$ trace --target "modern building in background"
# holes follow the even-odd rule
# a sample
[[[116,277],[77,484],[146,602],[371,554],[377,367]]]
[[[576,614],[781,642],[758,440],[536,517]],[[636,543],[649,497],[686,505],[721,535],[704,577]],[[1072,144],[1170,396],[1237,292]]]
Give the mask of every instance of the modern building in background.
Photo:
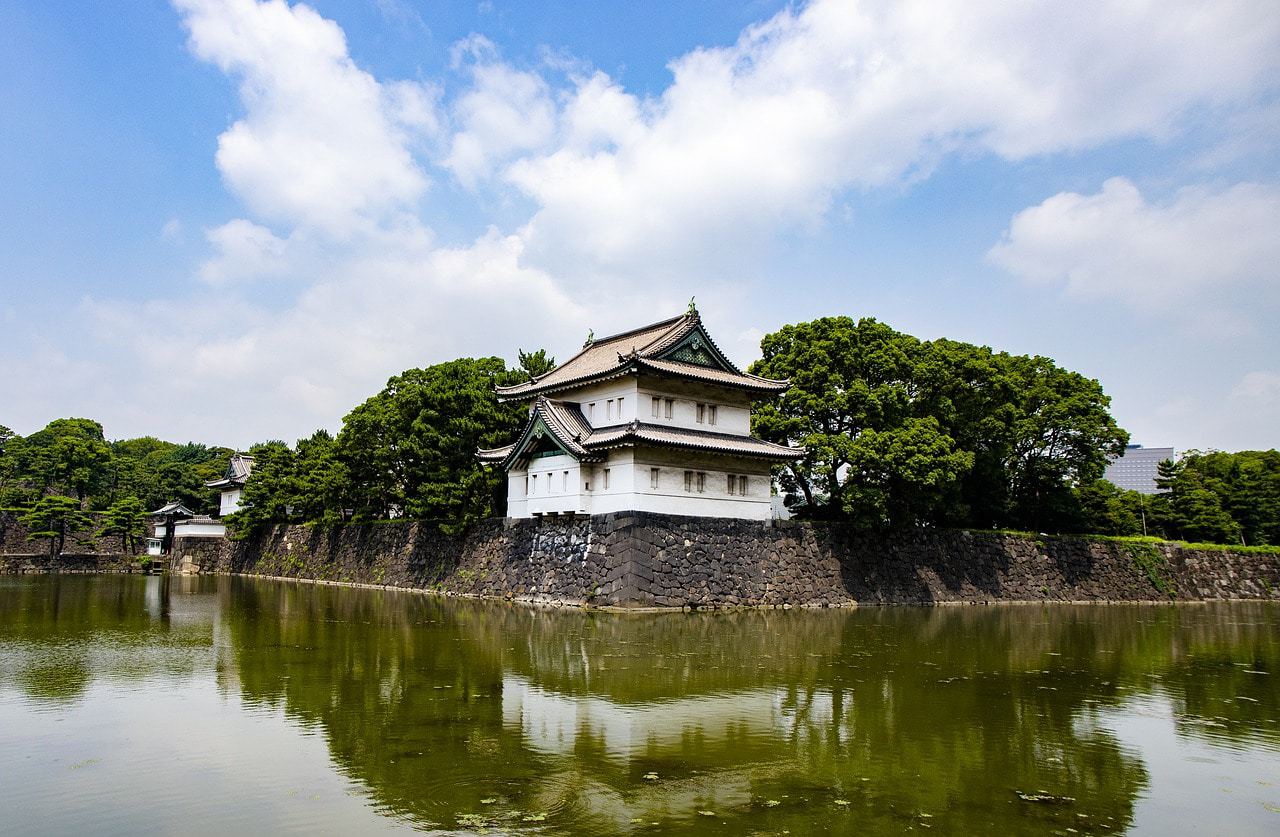
[[[1124,454],[1108,465],[1104,473],[1104,478],[1119,488],[1138,492],[1149,495],[1158,493],[1156,482],[1159,462],[1176,459],[1176,453],[1173,447],[1159,447],[1147,448],[1136,444],[1127,446]]]

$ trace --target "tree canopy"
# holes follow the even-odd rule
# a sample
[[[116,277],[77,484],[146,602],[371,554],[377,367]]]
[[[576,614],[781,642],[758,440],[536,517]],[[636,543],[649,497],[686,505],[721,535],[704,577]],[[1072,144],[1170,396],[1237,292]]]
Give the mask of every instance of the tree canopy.
[[[1061,368],[1045,357],[1013,355],[950,340],[921,341],[870,318],[829,317],[786,327],[762,339],[762,359],[750,367],[755,374],[792,380],[790,390],[756,408],[753,430],[768,440],[805,445],[809,455],[781,471],[780,484],[803,515],[850,520],[870,528],[925,524],[1006,528],[1059,527],[1069,520],[1076,488],[1100,477],[1109,457],[1121,451],[1128,438],[1109,413],[1109,401],[1098,382]]]

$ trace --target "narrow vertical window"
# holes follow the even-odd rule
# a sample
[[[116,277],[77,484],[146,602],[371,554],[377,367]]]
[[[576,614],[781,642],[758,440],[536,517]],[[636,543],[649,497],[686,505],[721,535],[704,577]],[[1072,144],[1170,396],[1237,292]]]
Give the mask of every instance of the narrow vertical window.
[[[693,487],[693,471],[684,471],[684,490],[687,492],[691,492]]]
[[[698,403],[696,406],[696,423],[705,423],[706,405],[702,403]]]
[[[592,422],[595,403],[593,402],[587,404],[587,418],[589,422]]]
[[[737,489],[737,479],[736,475],[729,474],[727,478],[727,493],[732,495],[736,493]]]
[[[524,481],[524,489],[526,497],[530,492],[530,479],[527,474]]]
[[[659,478],[660,472],[658,468],[650,468],[651,485],[651,489],[657,489],[659,486]]]
[[[656,418],[660,417],[661,398],[654,396],[656,397],[652,397],[651,413],[652,417]]]
[[[674,399],[666,398],[665,401],[665,418],[669,420],[673,418]]]
[[[537,474],[531,476],[531,485],[530,494],[536,494],[537,490]]]
[[[702,472],[697,472],[697,489],[698,493],[704,493],[706,486],[706,473]]]
[[[614,399],[608,399],[606,403],[606,419],[609,420],[613,419],[614,415]]]
[[[610,469],[607,468],[603,470],[603,489],[608,490],[610,486]]]
[[[745,497],[748,493],[748,477],[744,475],[740,475],[738,478],[739,488],[739,494]]]
[[[569,472],[564,470],[562,478],[562,492],[568,493],[568,486]]]
[[[716,425],[717,421],[717,405],[709,405],[707,410],[708,416],[708,424],[712,425]]]
[[[622,420],[624,411],[624,398],[620,396],[617,400],[617,418]]]

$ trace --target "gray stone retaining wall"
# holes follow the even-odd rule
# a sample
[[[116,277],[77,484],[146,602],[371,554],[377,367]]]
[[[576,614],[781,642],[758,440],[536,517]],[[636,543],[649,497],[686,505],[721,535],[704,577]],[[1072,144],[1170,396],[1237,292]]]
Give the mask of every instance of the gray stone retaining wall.
[[[759,522],[627,513],[583,518],[483,522],[462,535],[445,535],[429,523],[399,522],[331,527],[281,526],[252,539],[214,547],[208,542],[185,541],[175,552],[175,565],[198,570],[425,589],[449,593],[564,604],[633,607],[835,606],[867,604],[1020,601],[1126,601],[1280,597],[1280,555],[1191,550],[1175,544],[1142,544],[1064,537],[1033,537],[962,531],[919,531],[878,535],[859,533],[845,526],[790,522]]]
[[[51,557],[47,553],[18,553],[0,554],[0,575],[11,574],[48,574],[53,573],[76,574],[125,573],[140,573],[146,569],[133,555],[118,553],[86,553],[82,554],[64,553],[56,557]]]

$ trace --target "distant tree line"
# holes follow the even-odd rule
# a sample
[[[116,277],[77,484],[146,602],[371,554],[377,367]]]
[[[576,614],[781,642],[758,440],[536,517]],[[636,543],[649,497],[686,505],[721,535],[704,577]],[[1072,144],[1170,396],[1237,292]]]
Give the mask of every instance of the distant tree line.
[[[69,534],[107,536],[119,536],[130,550],[145,536],[145,513],[175,499],[197,512],[212,511],[213,493],[203,484],[222,475],[232,449],[194,443],[176,444],[149,437],[107,442],[100,423],[80,417],[53,420],[41,430],[24,437],[0,425],[0,510],[16,513],[33,538],[49,538],[52,553],[61,551]]]
[[[1082,488],[1080,494],[1092,532],[1119,535],[1149,535],[1176,540],[1252,546],[1280,546],[1280,450],[1221,452],[1189,452],[1179,460],[1161,463],[1157,483],[1161,493],[1150,496],[1120,489],[1103,481]]]

